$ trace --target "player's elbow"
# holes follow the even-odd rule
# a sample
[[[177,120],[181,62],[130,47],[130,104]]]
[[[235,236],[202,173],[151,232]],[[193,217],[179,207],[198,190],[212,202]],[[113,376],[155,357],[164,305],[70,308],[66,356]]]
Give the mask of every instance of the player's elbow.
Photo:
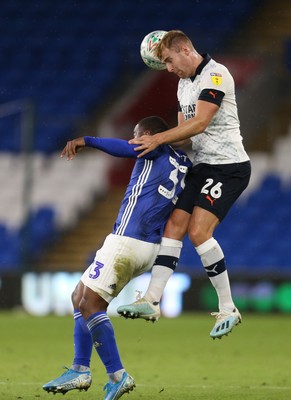
[[[196,128],[195,130],[197,134],[203,133],[207,127],[210,121],[203,119],[199,119],[197,120],[196,121]]]
[[[196,130],[197,134],[200,133],[204,132],[207,127],[209,122],[204,120],[199,120],[198,122],[197,120]]]

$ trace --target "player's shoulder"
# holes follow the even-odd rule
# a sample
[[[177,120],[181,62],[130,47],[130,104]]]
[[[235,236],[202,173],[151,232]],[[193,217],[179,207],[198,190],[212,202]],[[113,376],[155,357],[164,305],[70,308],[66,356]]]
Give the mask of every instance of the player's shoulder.
[[[167,146],[169,150],[169,154],[174,158],[181,164],[179,165],[184,165],[188,167],[191,166],[192,166],[192,162],[185,151],[183,149],[179,148],[175,148],[170,145],[165,145]]]
[[[142,157],[138,159],[138,161],[151,160],[153,161],[158,160],[162,160],[158,162],[166,163],[165,162],[165,160],[170,158],[175,159],[180,163],[188,165],[189,163],[192,164],[189,158],[184,150],[177,148],[173,148],[171,145],[167,144],[163,144],[161,145],[160,145],[154,150],[148,153]]]
[[[186,152],[185,154],[184,150],[178,148],[174,148],[169,144],[163,144],[159,146],[158,147],[157,149],[160,156],[170,156],[178,158],[183,158],[186,156],[187,158]]]
[[[224,65],[218,62],[213,59],[211,59],[207,64],[203,70],[204,71],[202,71],[204,75],[208,75],[212,73],[219,73],[225,75],[230,75],[230,73],[227,67]]]
[[[201,82],[207,86],[212,87],[220,86],[220,87],[225,89],[230,88],[233,86],[233,78],[226,66],[220,63],[219,63],[213,59],[211,59],[208,63],[203,70],[203,73],[201,77]]]

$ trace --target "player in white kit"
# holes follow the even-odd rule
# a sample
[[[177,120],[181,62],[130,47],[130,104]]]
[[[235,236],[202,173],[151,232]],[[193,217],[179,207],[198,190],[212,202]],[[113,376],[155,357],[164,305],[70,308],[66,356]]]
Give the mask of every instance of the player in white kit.
[[[167,143],[183,144],[190,139],[192,143],[193,157],[193,167],[186,179],[186,186],[165,228],[164,237],[181,241],[187,233],[195,248],[207,274],[217,293],[219,301],[219,311],[211,314],[216,317],[216,322],[210,334],[212,338],[220,338],[230,332],[234,326],[241,322],[241,316],[232,299],[228,275],[223,252],[220,246],[213,236],[214,230],[249,183],[251,168],[249,158],[243,146],[236,102],[234,80],[226,67],[213,60],[208,54],[200,55],[195,49],[191,41],[183,32],[175,30],[166,33],[156,47],[156,56],[165,63],[168,71],[177,75],[180,79],[178,85],[178,126],[165,132],[149,137],[144,136],[129,141],[138,145],[135,149],[141,152],[138,157],[142,157],[160,145]],[[151,319],[158,319],[160,313],[159,304],[163,290],[173,270],[166,260],[158,257],[153,268],[150,284],[144,297],[129,305],[119,307],[118,312],[125,317]]]
[[[125,140],[84,136],[69,142],[61,154],[69,160],[73,159],[77,152],[85,146],[96,148],[118,157],[129,157],[137,159],[112,232],[106,238],[103,245],[96,253],[94,261],[84,273],[72,296],[74,311],[74,358],[71,368],[59,377],[42,386],[47,392],[62,393],[75,389],[87,390],[91,384],[90,362],[93,345],[106,369],[109,381],[105,386],[105,400],[116,400],[135,387],[134,379],[125,371],[119,355],[112,325],[106,311],[109,304],[131,279],[151,269],[158,252],[171,258],[173,266],[177,263],[182,246],[180,241],[165,238],[161,241],[165,224],[184,187],[184,180],[191,163],[186,154],[167,145],[160,146],[145,157],[137,158],[138,153],[134,151],[134,147]],[[141,120],[134,129],[134,137],[144,134],[149,135],[169,129],[165,121],[158,117],[149,117]]]

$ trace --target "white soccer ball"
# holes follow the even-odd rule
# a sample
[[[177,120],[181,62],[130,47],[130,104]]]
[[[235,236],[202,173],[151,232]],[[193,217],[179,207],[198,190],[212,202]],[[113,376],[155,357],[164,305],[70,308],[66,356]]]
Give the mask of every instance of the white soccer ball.
[[[153,53],[155,46],[159,43],[162,38],[167,32],[165,31],[160,30],[156,30],[156,31],[151,32],[145,36],[141,43],[140,50],[141,57],[145,64],[150,68],[156,70],[162,70],[166,69],[166,64],[160,61]]]

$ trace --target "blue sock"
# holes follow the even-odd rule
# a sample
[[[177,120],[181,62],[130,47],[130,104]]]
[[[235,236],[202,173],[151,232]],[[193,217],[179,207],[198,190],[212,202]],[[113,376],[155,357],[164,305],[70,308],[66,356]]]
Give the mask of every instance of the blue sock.
[[[123,368],[120,358],[115,338],[114,333],[113,327],[107,314],[104,311],[93,314],[86,320],[88,328],[91,334],[94,346],[99,356],[105,367],[108,374],[118,371]]]
[[[93,344],[92,343],[92,338],[87,326],[86,322],[82,316],[79,310],[74,310],[74,319],[75,323],[74,328],[74,358],[73,365],[80,365],[90,367],[90,361],[92,353]]]

